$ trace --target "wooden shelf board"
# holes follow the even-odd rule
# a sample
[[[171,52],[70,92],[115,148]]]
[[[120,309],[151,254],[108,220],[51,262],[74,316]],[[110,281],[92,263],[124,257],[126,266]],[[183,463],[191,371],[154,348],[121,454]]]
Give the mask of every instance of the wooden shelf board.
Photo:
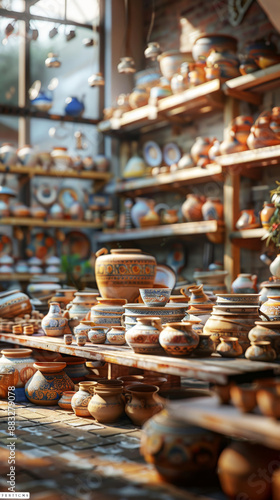
[[[125,113],[119,118],[112,118],[108,120],[100,122],[98,126],[99,131],[104,133],[113,131],[117,132],[121,132],[122,130],[133,131],[151,124],[161,122],[165,122],[177,115],[183,115],[184,113],[196,115],[199,113],[206,113],[222,106],[223,94],[221,88],[221,82],[218,78],[179,93],[158,100],[156,108],[149,104]]]
[[[238,166],[240,167],[257,167],[276,166],[280,164],[280,144],[275,146],[270,146],[262,148],[224,155],[216,157],[216,162],[222,167],[235,167],[235,171]],[[242,171],[239,172],[242,174]]]
[[[266,234],[266,230],[265,229],[261,227],[261,228],[246,229],[239,231],[237,231],[230,233],[230,238],[233,239],[260,239]]]
[[[58,228],[56,227],[63,228],[80,228],[101,229],[103,224],[96,224],[92,222],[85,221],[71,220],[47,220],[28,217],[4,217],[0,219],[0,225],[23,226],[41,227],[43,228],[47,227],[52,228],[50,227]]]
[[[8,105],[0,104],[0,113],[6,115],[24,117],[29,117],[41,119],[45,119],[64,122],[82,123],[84,124],[97,125],[100,121],[100,119],[94,119],[82,117],[83,116],[76,117],[65,115],[60,115],[46,112],[37,110],[33,110],[28,107],[23,107]]]
[[[0,273],[0,280],[3,281],[21,281],[26,282],[24,281],[29,281],[35,276],[34,274],[28,273]],[[64,273],[56,273],[58,274],[53,274],[51,275],[58,278],[61,280],[65,280],[66,278],[66,274]],[[36,275],[37,276],[41,276],[37,274]]]
[[[66,347],[62,338],[57,338],[47,337],[41,334],[34,334],[30,336],[7,334],[0,334],[0,341],[36,348],[48,350],[68,355],[78,356],[93,360],[98,360],[115,364],[180,376],[185,376],[223,385],[227,384],[230,379],[245,381],[264,376],[271,376],[275,372],[279,372],[280,367],[277,363],[252,362],[245,359],[231,359],[211,358],[205,359],[168,357],[168,356],[143,355],[134,353],[129,346],[97,345],[89,343],[82,347],[78,347],[76,343]]]
[[[180,415],[180,420],[197,425],[222,434],[240,439],[247,439],[269,447],[275,449],[280,450],[280,422],[276,420],[258,414],[242,413],[237,409],[229,405],[220,405],[216,397],[211,398],[199,398],[192,399],[187,402],[172,402],[170,409],[171,414],[177,417]]]
[[[115,193],[128,195],[132,193],[137,196],[141,192],[154,192],[155,190],[172,189],[176,189],[186,184],[193,183],[207,182],[210,180],[214,180],[222,179],[222,167],[219,165],[210,164],[205,168],[196,167],[192,168],[179,170],[172,173],[164,174],[159,174],[155,176],[144,177],[139,179],[134,179],[124,180],[116,183],[114,190]]]
[[[216,233],[219,229],[221,232],[224,228],[224,225],[214,220],[205,221],[181,223],[148,227],[144,228],[125,230],[115,230],[99,233],[96,237],[97,242],[108,242],[141,239],[163,237],[173,237],[178,235],[182,236],[212,233]]]
[[[4,172],[14,174],[20,174],[32,176],[58,177],[68,178],[87,179],[101,181],[108,181],[111,177],[111,173],[106,173],[91,171],[86,171],[84,170],[79,172],[70,169],[66,171],[60,171],[53,169],[46,171],[41,166],[27,167],[18,165],[12,166],[6,166],[0,164],[0,172]]]
[[[276,64],[276,65],[245,75],[226,81],[223,86],[223,89],[226,94],[236,98],[240,98],[242,100],[246,100],[246,94],[248,95],[248,99],[250,102],[250,93],[262,93],[270,89],[275,88],[279,86],[280,78],[280,64]]]

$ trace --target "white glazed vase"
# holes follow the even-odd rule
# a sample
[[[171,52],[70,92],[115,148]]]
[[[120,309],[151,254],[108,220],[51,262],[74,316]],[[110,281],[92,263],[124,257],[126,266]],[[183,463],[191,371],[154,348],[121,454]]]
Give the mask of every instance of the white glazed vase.
[[[280,278],[280,252],[270,265],[270,267],[269,268],[272,275],[278,278]]]

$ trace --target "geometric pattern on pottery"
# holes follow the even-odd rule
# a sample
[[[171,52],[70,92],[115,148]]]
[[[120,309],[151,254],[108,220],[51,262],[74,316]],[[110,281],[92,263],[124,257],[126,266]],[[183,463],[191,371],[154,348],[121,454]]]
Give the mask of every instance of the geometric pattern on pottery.
[[[157,307],[154,309],[150,307],[129,307],[124,306],[126,315],[131,315],[129,314],[141,316],[142,315],[146,315],[151,316],[149,315],[160,316],[172,316],[176,315],[185,314],[187,307],[188,309],[188,304],[186,304],[181,307],[173,307],[175,308],[167,307]]]
[[[164,356],[164,350],[159,346],[151,345],[143,346],[143,344],[139,345],[134,343],[131,346],[131,347],[135,353],[140,354],[160,355]]]
[[[73,385],[66,374],[67,373],[43,374],[37,370],[36,374],[36,378],[34,375],[27,383],[25,387],[25,393],[28,399],[32,401],[50,401],[48,402],[58,401],[64,391],[70,391],[73,389]]]
[[[108,283],[109,280],[111,285],[111,283],[119,283],[123,286],[126,286],[138,284],[143,284],[150,283],[151,279],[155,276],[156,266],[154,263],[148,263],[144,259],[142,262],[139,258],[137,264],[129,263],[124,259],[115,264],[106,262],[100,263],[96,262],[96,273],[101,284],[102,283]]]

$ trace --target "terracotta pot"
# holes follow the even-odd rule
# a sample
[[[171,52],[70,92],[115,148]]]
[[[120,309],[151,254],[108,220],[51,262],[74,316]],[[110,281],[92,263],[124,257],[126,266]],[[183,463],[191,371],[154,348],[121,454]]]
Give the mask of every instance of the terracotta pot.
[[[119,326],[114,326],[107,332],[106,337],[109,343],[115,345],[123,345],[126,343],[125,334],[125,327]]]
[[[80,347],[85,345],[88,339],[87,334],[82,333],[78,333],[76,336],[76,342],[79,347],[80,345]]]
[[[178,390],[172,389],[172,391],[161,392],[155,395],[156,400],[163,404],[164,410],[154,416],[145,423],[142,429],[141,436],[141,445],[140,452],[148,463],[153,464],[157,472],[163,480],[177,484],[185,484],[189,486],[189,483],[200,482],[202,475],[204,484],[212,477],[216,467],[221,444],[221,437],[209,431],[195,426],[186,424],[178,419],[171,413],[172,407],[172,401],[188,399],[188,398],[209,396],[210,392],[201,390],[185,389]]]
[[[246,350],[245,355],[246,358],[252,361],[262,361],[271,362],[275,360],[276,358],[276,353],[274,349],[272,347],[270,342],[268,341],[257,341],[255,342],[251,342],[251,346]]]
[[[197,347],[199,342],[199,338],[198,334],[193,331],[191,322],[177,323],[167,323],[163,329],[160,333],[159,340],[160,345],[162,346],[168,355],[179,356],[189,356],[193,350]]]
[[[257,385],[251,384],[241,384],[239,385],[232,385],[230,389],[230,395],[232,403],[236,407],[241,411],[245,413],[253,411],[257,404],[257,398],[256,400],[257,392]]]
[[[250,330],[248,337],[251,342],[266,341],[270,342],[273,349],[275,350],[277,357],[280,355],[280,321],[256,321],[255,324],[256,326]]]
[[[0,317],[4,319],[11,319],[17,316],[23,317],[25,315],[31,313],[32,307],[29,297],[25,294],[18,290],[13,290],[13,291],[1,293],[0,296]]]
[[[267,417],[278,419],[280,418],[280,396],[279,385],[275,387],[271,387],[260,389],[257,393],[256,397],[257,399],[257,403],[261,413]]]
[[[125,298],[132,303],[139,295],[139,288],[146,288],[153,287],[156,271],[156,261],[154,257],[144,253],[140,250],[130,249],[113,249],[109,255],[106,248],[99,250],[96,254],[95,273],[97,285],[102,296],[106,298]]]
[[[257,293],[257,277],[256,275],[252,275],[248,273],[240,273],[242,274],[238,274],[237,278],[233,281],[232,285],[232,289],[233,293],[243,294],[245,293],[252,294]]]
[[[204,357],[210,357],[211,355],[215,350],[215,346],[210,336],[207,334],[200,333],[196,332],[199,336],[199,342],[192,354],[193,357],[199,357],[197,358]],[[195,332],[195,328],[193,328],[194,330]]]
[[[89,341],[94,344],[101,344],[105,343],[106,339],[106,331],[107,329],[103,327],[99,327],[95,326],[91,328],[87,333]]]
[[[36,362],[33,367],[37,370],[36,372],[25,385],[25,393],[27,398],[33,403],[37,405],[49,406],[58,404],[58,401],[64,391],[70,391],[74,389],[74,385],[73,383],[64,371],[67,363],[61,362],[50,362],[52,363],[44,362]]]
[[[218,474],[222,489],[229,499],[238,499],[241,491],[245,498],[264,500],[269,500],[271,497],[271,476],[274,468],[269,465],[277,460],[278,464],[278,453],[260,445],[250,443],[246,442],[234,442],[223,451],[220,456],[218,462]],[[259,470],[265,470],[267,479],[259,481],[253,479],[259,477]]]
[[[23,348],[16,349],[10,348],[12,349],[5,349],[1,350],[2,357],[0,359],[0,370],[15,369],[14,376],[14,387],[24,387],[26,382],[31,378],[36,371],[33,365],[35,360],[32,354],[32,350]]]
[[[212,146],[213,145],[213,141],[206,137],[197,137],[195,142],[191,148],[190,153],[196,165],[203,166],[210,162],[208,154],[209,150]]]
[[[84,381],[79,383],[79,390],[73,396],[71,400],[71,406],[76,415],[82,417],[92,417],[88,409],[88,404],[93,395],[95,386],[97,385],[97,382],[91,381]]]
[[[242,348],[244,352],[249,347],[250,343],[248,339],[248,332],[253,328],[255,320],[260,320],[258,315],[239,314],[234,314],[212,313],[210,317],[206,322],[203,329],[203,333],[210,335],[212,341],[213,341],[216,347],[219,343],[221,336],[233,336],[238,338],[238,341]]]
[[[149,100],[149,93],[146,88],[139,87],[135,87],[129,96],[129,104],[132,109],[134,109],[147,105]]]
[[[260,218],[262,226],[266,229],[268,229],[270,226],[271,222],[270,222],[273,215],[276,209],[275,205],[272,203],[264,202],[263,208],[260,212]]]
[[[58,406],[59,405],[61,409],[68,411],[73,411],[71,404],[72,397],[77,393],[74,391],[66,391],[64,392],[63,392],[61,397],[58,402]]]
[[[84,358],[79,357],[75,356],[65,356],[60,360],[66,363],[65,372],[69,377],[75,384],[86,379],[90,372],[89,371],[86,367],[86,359]]]
[[[280,278],[280,254],[277,255],[277,256],[270,265],[270,270],[271,274],[277,278]]]
[[[243,350],[241,346],[238,342],[238,338],[236,337],[220,337],[220,339],[221,343],[217,346],[217,352],[223,357],[229,358],[233,358],[241,356],[243,354]]]
[[[94,390],[94,395],[89,402],[88,407],[89,412],[98,422],[103,423],[113,423],[119,418],[120,418],[124,411],[124,403],[122,397],[122,392],[123,388],[122,384],[118,385],[107,384],[104,382],[102,383],[97,383],[97,384]],[[120,381],[114,381],[117,382],[122,382]]]
[[[202,197],[198,195],[192,194],[188,194],[186,197],[186,201],[183,203],[181,208],[184,218],[189,222],[200,221],[203,219],[202,212],[202,207],[204,203],[205,199]]]
[[[160,317],[146,316],[141,317],[137,317],[137,322],[135,326],[126,331],[125,337],[128,344],[133,350],[135,352],[141,354],[165,354],[159,342],[159,336],[162,328]]]
[[[203,220],[217,220],[222,221],[223,219],[223,203],[219,200],[221,199],[213,198],[208,198],[204,204],[202,206],[202,210]]]
[[[155,385],[141,384],[137,384],[135,385],[130,385],[126,387],[126,396],[127,402],[125,406],[125,412],[127,416],[131,419],[134,424],[142,426],[145,422],[155,414],[162,410],[163,407],[162,404],[155,400],[154,396],[159,389]]]
[[[196,310],[201,309],[201,312],[203,312],[203,309],[208,311],[208,310],[212,311],[213,304],[209,298],[204,292],[202,283],[201,285],[193,286],[189,287],[189,292],[191,295],[189,302],[189,308],[188,312],[192,312],[192,310]]]
[[[75,335],[84,334],[86,335],[86,338],[88,338],[88,333],[94,326],[94,322],[90,321],[83,320],[75,327],[74,328],[74,333]]]
[[[63,336],[66,326],[68,321],[62,314],[59,304],[55,302],[50,303],[50,308],[48,313],[42,320],[42,328],[47,336],[54,337],[59,337]]]
[[[12,366],[1,366],[0,364],[0,398],[3,399],[8,399],[9,387],[14,387],[17,381],[16,377],[17,375],[18,378],[18,374],[16,375],[16,371],[14,367]]]

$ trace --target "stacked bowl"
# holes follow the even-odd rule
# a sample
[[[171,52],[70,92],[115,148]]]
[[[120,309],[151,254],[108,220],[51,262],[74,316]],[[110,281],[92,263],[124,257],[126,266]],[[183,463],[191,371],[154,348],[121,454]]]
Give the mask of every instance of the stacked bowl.
[[[122,316],[124,311],[123,308],[127,302],[126,299],[107,298],[97,297],[97,304],[91,308],[91,320],[96,326],[101,327],[110,328],[114,326],[122,326]]]
[[[124,312],[124,325],[127,331],[128,330],[137,324],[137,318],[142,316],[155,317],[159,317],[163,325],[166,323],[177,322],[181,321],[184,317],[186,313],[188,307],[188,303],[167,303],[164,307],[147,306],[144,304],[133,304],[126,304],[123,306]]]

